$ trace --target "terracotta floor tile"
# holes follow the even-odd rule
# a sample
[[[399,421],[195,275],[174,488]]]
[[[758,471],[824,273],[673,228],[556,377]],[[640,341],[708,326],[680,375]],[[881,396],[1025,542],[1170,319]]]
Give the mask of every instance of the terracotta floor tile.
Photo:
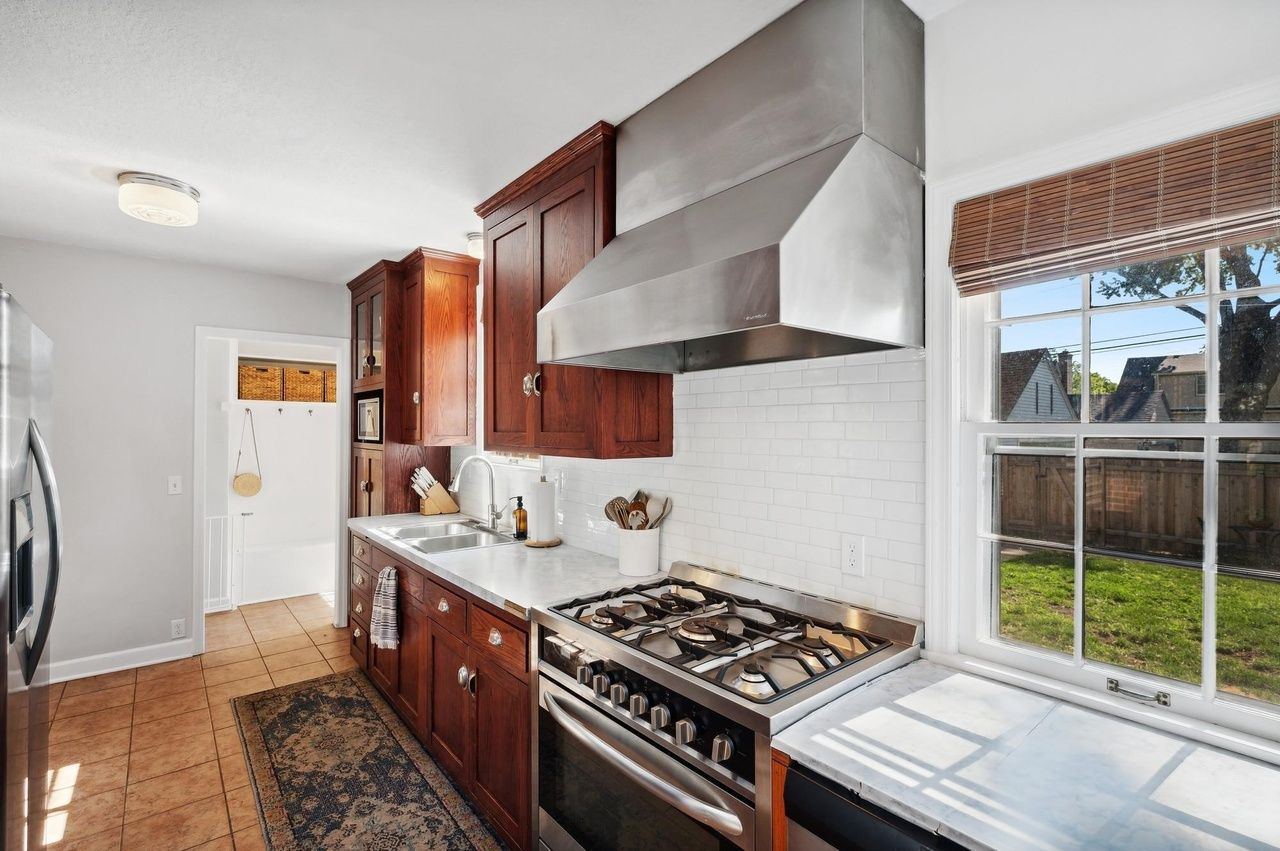
[[[351,670],[357,667],[356,660],[349,655],[327,660],[327,661],[333,672],[338,673]]]
[[[243,616],[239,611],[234,610],[211,613],[205,616],[205,622],[206,628],[213,626],[222,626],[235,623],[243,624]]]
[[[198,657],[190,657],[171,661],[137,669],[137,679],[138,683],[176,674],[186,673],[201,669],[201,664]]]
[[[217,754],[219,758],[224,758],[237,755],[243,755],[243,748],[239,733],[235,726],[218,729],[214,732],[217,746]]]
[[[207,688],[208,701],[211,707],[220,702],[224,702],[234,697],[270,689],[273,687],[270,676],[265,674],[208,687]]]
[[[267,669],[273,673],[284,669],[297,667],[306,664],[323,661],[323,657],[315,647],[309,644],[306,647],[275,655],[265,657],[264,661]]]
[[[232,832],[259,826],[259,820],[256,805],[251,787],[246,785],[226,793],[226,801]]]
[[[61,768],[89,764],[123,754],[128,756],[130,749],[131,731],[130,727],[124,727],[103,734],[53,745],[49,753],[49,763],[52,770],[56,771]]]
[[[216,761],[218,755],[213,734],[209,732],[202,732],[195,735],[181,738],[161,745],[145,748],[135,748],[129,755],[129,783],[136,783],[196,765]]]
[[[121,728],[130,726],[132,719],[132,704],[110,708],[66,719],[55,720],[51,725],[49,738],[50,744],[57,744],[81,738],[97,735]]]
[[[199,688],[144,701],[137,702],[134,707],[133,723],[136,725],[200,709],[208,706],[204,688]]]
[[[122,839],[122,829],[118,827],[113,829],[81,838],[62,842],[49,846],[56,851],[119,851]]]
[[[64,808],[88,797],[126,786],[129,758],[126,753],[112,758],[88,764],[69,766],[53,771],[49,804],[50,809]]]
[[[235,851],[267,851],[260,826],[237,831],[234,835]]]
[[[245,679],[267,673],[268,669],[260,657],[207,669],[204,676],[206,686],[213,686],[237,680]]]
[[[234,851],[235,847],[232,835],[225,835],[218,838],[202,844],[192,847],[189,851]]]
[[[153,747],[170,743],[199,733],[212,731],[210,714],[207,708],[197,710],[133,726],[132,748]]]
[[[132,703],[134,698],[134,684],[128,684],[112,688],[75,695],[59,701],[55,714],[55,718],[66,718]]]
[[[264,657],[313,646],[310,638],[306,633],[300,633],[281,638],[256,644],[260,652]]]
[[[243,755],[224,758],[219,761],[224,791],[231,791],[247,785],[249,781],[246,761]]]
[[[255,627],[251,627],[251,631],[254,641],[260,644],[293,635],[305,635],[305,631],[299,623],[290,617],[288,621],[274,622]]]
[[[129,851],[155,851],[159,849],[186,849],[229,834],[229,824],[224,798],[220,794],[215,797],[207,798],[127,824],[124,829],[123,848]]]
[[[136,673],[135,669],[129,669],[66,682],[61,698],[65,698],[100,690],[117,687],[134,683],[136,678]]]
[[[235,647],[224,650],[203,654],[200,658],[202,665],[206,669],[248,660],[259,658],[260,652],[257,644],[249,644],[239,647]]]
[[[275,686],[279,687],[331,674],[332,670],[325,661],[321,661],[273,672],[271,676]]]
[[[214,729],[217,730],[228,727],[232,727],[236,724],[229,700],[210,705],[210,713]]]
[[[139,682],[136,687],[135,700],[140,702],[168,695],[204,687],[203,672],[198,666],[195,670],[161,677],[144,682]]]
[[[118,828],[122,822],[124,810],[125,789],[122,787],[74,801],[68,806],[50,811],[46,821],[46,838],[50,840],[56,837],[67,839],[86,837]]]
[[[322,657],[326,659],[331,659],[349,655],[350,646],[348,641],[335,641],[327,644],[318,645],[318,649]]]
[[[61,698],[66,685],[65,681],[49,685],[49,691],[50,699],[55,701]]]
[[[220,787],[220,774],[218,766],[212,762],[206,762],[180,770],[128,785],[124,821],[126,825],[153,814],[173,809],[207,797],[208,789]]]
[[[219,635],[206,633],[205,646],[206,651],[214,653],[229,649],[253,645],[254,641],[253,636],[246,627],[242,633]]]
[[[329,625],[325,627],[308,631],[308,634],[314,643],[318,645],[338,641],[349,642],[350,638],[350,627],[336,627]]]
[[[265,613],[275,613],[286,611],[288,607],[286,600],[280,599],[240,605],[239,610],[240,614],[247,620],[252,616],[256,616]]]

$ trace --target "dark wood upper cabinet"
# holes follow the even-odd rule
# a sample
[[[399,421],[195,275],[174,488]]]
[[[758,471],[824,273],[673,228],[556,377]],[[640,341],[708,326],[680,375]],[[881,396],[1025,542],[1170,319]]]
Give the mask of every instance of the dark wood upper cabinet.
[[[388,261],[380,261],[347,285],[352,292],[352,333],[353,349],[352,380],[356,391],[380,388],[383,384],[386,362],[386,332],[389,308],[388,293],[398,282],[399,265]]]
[[[474,445],[475,441],[476,357],[476,292],[479,276],[479,261],[467,255],[420,248],[401,261],[403,269],[401,295],[401,373],[397,388],[400,395],[401,426],[400,441],[432,446]]]
[[[601,121],[476,208],[485,225],[485,447],[558,455],[603,458],[671,456],[672,450],[672,376],[536,363],[536,314],[612,239],[614,223],[614,128]]]

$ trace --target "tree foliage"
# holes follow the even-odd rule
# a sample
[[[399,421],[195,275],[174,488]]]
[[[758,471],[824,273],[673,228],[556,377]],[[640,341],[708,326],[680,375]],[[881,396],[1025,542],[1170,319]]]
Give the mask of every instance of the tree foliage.
[[[1117,383],[1097,372],[1090,371],[1090,395],[1095,397],[1115,392],[1117,388]],[[1071,378],[1071,393],[1077,394],[1081,392],[1081,365],[1077,362],[1073,362]]]
[[[1275,282],[1280,276],[1280,238],[1220,249],[1219,273],[1221,290],[1240,292],[1239,297],[1221,300],[1218,307],[1221,421],[1262,421],[1270,391],[1280,376],[1280,291],[1261,290],[1264,278]],[[1205,268],[1201,253],[1122,267],[1094,277],[1098,293],[1107,299],[1144,300],[1154,301],[1205,293]],[[1179,304],[1176,308],[1205,322],[1204,312],[1193,304]]]

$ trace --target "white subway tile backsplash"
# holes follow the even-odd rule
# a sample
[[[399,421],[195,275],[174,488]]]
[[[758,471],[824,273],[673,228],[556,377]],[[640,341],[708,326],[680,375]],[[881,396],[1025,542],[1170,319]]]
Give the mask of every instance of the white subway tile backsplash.
[[[675,377],[675,456],[671,459],[606,461],[544,457],[543,469],[549,480],[559,481],[561,535],[569,544],[616,555],[616,534],[601,512],[607,498],[639,489],[673,497],[674,511],[662,530],[662,561],[686,560],[738,572],[743,575],[911,617],[920,617],[923,603],[924,360],[921,351],[898,351],[735,368]],[[842,534],[864,535],[867,576],[846,575],[842,569]]]

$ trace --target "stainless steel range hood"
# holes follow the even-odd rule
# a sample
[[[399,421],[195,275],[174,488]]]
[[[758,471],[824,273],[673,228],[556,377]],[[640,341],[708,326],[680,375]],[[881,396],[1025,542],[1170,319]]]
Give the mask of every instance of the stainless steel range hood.
[[[618,132],[618,220],[627,230],[613,239],[538,315],[539,361],[650,371],[676,372],[923,345],[922,26],[898,0],[808,0],[623,123]]]

